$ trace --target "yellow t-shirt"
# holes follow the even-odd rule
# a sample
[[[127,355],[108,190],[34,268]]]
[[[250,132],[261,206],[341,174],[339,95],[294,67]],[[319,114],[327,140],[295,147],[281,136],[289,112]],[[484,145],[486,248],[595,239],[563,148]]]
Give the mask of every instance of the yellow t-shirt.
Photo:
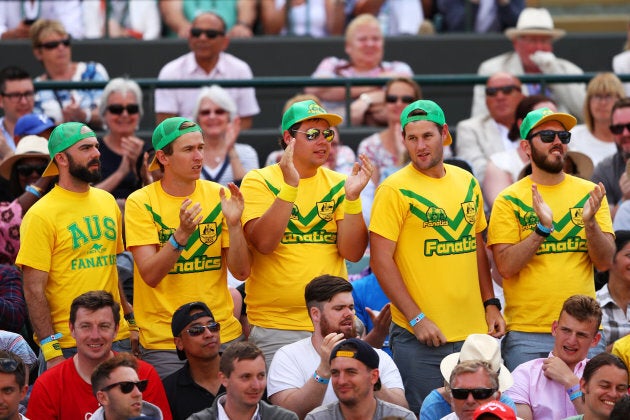
[[[630,334],[615,341],[612,348],[611,353],[619,357],[625,364],[628,368],[628,370],[630,375]]]
[[[20,229],[21,245],[16,262],[19,267],[27,266],[49,273],[45,293],[50,309],[54,330],[64,335],[59,341],[62,348],[75,347],[76,343],[70,333],[68,325],[71,301],[76,297],[88,291],[97,290],[105,290],[111,293],[116,301],[120,302],[116,261],[116,255],[124,250],[122,239],[122,218],[119,208],[112,195],[102,189],[90,188],[88,192],[82,193],[71,192],[56,185],[49,193],[31,207],[25,215]],[[129,337],[126,321],[122,317],[123,313],[121,307],[121,325],[116,341]]]
[[[420,308],[441,330],[449,342],[465,340],[470,333],[486,333],[487,329],[478,278],[476,234],[483,231],[486,226],[482,196],[478,181],[468,172],[451,165],[445,165],[447,175],[438,179],[429,177],[416,170],[412,165],[408,165],[389,177],[378,187],[372,208],[370,231],[397,243],[393,259],[401,273],[408,293]],[[398,308],[392,305],[392,319],[396,324],[412,332],[407,319]],[[380,282],[386,282],[388,278],[380,278]]]
[[[134,312],[140,331],[140,343],[147,349],[175,350],[171,328],[172,315],[180,305],[194,301],[203,301],[211,309],[216,321],[221,324],[221,340],[228,343],[242,334],[241,323],[233,316],[233,303],[227,284],[227,267],[221,249],[230,247],[226,222],[222,213],[219,192],[222,186],[213,182],[197,180],[194,192],[189,197],[193,203],[201,203],[202,221],[188,241],[186,249],[182,251],[174,267],[156,287],[147,286],[134,263]],[[128,197],[125,210],[125,226],[127,247],[150,245],[172,247],[166,242],[179,225],[179,212],[185,197],[171,196],[162,189],[161,182],[155,182],[133,193]]]
[[[564,301],[572,295],[579,294],[595,297],[594,278],[594,268],[588,254],[586,236],[582,219],[583,207],[594,187],[594,183],[568,175],[561,183],[552,186],[538,185],[538,191],[553,213],[554,232],[546,239],[526,266],[513,277],[504,279],[503,284],[506,305],[504,313],[509,330],[542,333],[548,333],[554,320],[556,320]],[[532,182],[529,176],[515,183],[501,192],[495,201],[491,214],[488,236],[488,246],[496,244],[517,244],[532,234],[539,220],[532,206]],[[605,196],[595,219],[603,232],[613,232],[608,204]]]
[[[304,287],[315,277],[324,274],[329,274],[347,278],[345,260],[340,256],[337,246],[337,221],[344,218],[343,208],[345,175],[320,167],[315,176],[299,180],[297,198],[283,238],[272,254],[264,255],[253,249],[253,262],[250,276],[246,283],[246,302],[249,322],[253,325],[274,329],[312,331],[313,327],[307,311],[304,296]],[[244,177],[241,187],[245,200],[245,209],[242,217],[243,227],[250,220],[261,217],[273,203],[283,182],[283,176],[278,164],[252,171]]]

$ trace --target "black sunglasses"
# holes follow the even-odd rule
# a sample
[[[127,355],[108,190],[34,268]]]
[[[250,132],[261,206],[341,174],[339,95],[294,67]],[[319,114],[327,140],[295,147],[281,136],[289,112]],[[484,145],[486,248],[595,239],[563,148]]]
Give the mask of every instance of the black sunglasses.
[[[16,172],[20,175],[25,177],[30,175],[35,171],[41,176],[46,168],[48,166],[46,165],[38,165],[18,164],[20,165],[16,165]]]
[[[221,116],[226,114],[227,112],[226,110],[219,108],[214,110],[210,109],[199,110],[198,114],[201,116],[207,116],[213,113],[215,114],[213,115]]]
[[[204,333],[205,329],[207,328],[209,332],[216,333],[220,331],[220,324],[216,322],[212,322],[207,325],[199,325],[193,326],[186,330],[187,333],[191,336],[198,336]]]
[[[408,104],[412,104],[410,103],[414,102],[414,97],[409,95],[398,96],[394,95],[386,95],[385,98],[385,102],[390,103],[395,103],[399,100],[403,103]]]
[[[452,388],[451,391],[452,397],[459,400],[463,400],[467,399],[469,394],[471,394],[475,400],[482,400],[490,398],[497,390],[496,388],[476,388],[472,389],[462,388]]]
[[[625,123],[627,124],[620,124],[610,125],[609,128],[612,133],[618,135],[623,133],[625,127],[629,132],[630,130],[630,123]]]
[[[508,95],[517,90],[521,90],[522,89],[518,86],[514,85],[506,85],[508,86],[492,87],[487,87],[485,88],[485,92],[487,96],[495,96],[500,92],[501,92],[506,95]]]
[[[71,37],[62,40],[45,42],[43,43],[39,43],[37,47],[42,48],[49,50],[56,49],[59,45],[63,44],[65,47],[69,47],[71,44]]]
[[[528,137],[531,139],[537,135],[539,135],[542,142],[545,143],[552,143],[555,139],[556,135],[557,135],[562,144],[569,144],[571,137],[571,133],[568,131],[543,130],[532,134]]]
[[[332,142],[335,136],[335,132],[331,129],[319,130],[321,129],[312,128],[305,131],[294,130],[296,131],[294,132],[306,134],[305,135],[308,141],[313,141],[318,138],[321,133],[327,142]]]
[[[15,372],[18,368],[19,367],[19,363],[15,360],[10,358],[3,358],[1,359],[0,360],[0,371],[6,373],[11,373]]]
[[[126,110],[129,115],[136,114],[139,112],[139,105],[137,104],[129,104],[125,106],[123,105],[117,104],[114,104],[107,106],[106,110],[115,115],[120,115]]]
[[[211,29],[191,28],[190,30],[190,34],[191,36],[196,38],[200,37],[202,33],[206,35],[207,38],[212,39],[216,38],[220,36],[224,36],[225,33],[222,31]]]
[[[125,381],[113,383],[101,389],[101,391],[107,391],[117,386],[120,386],[120,389],[123,394],[128,394],[133,391],[134,387],[137,387],[140,392],[144,392],[146,389],[148,384],[148,380],[141,380],[136,382],[130,381]]]

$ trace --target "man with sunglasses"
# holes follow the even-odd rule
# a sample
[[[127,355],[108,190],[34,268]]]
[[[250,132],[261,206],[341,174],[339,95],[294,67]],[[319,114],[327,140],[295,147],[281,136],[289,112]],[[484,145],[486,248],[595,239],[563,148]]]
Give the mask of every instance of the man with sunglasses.
[[[251,79],[253,75],[249,65],[244,61],[228,53],[224,52],[229,44],[229,39],[226,35],[226,26],[224,21],[219,15],[209,12],[200,13],[193,21],[188,37],[188,44],[190,52],[166,64],[159,73],[158,80],[192,80],[243,79]],[[178,88],[176,89],[157,89],[155,93],[155,109],[157,124],[169,117],[180,116],[193,119],[193,110],[199,94],[200,88]],[[226,88],[236,103],[239,116],[241,120],[241,128],[251,128],[253,116],[261,112],[252,86],[247,88]]]
[[[346,259],[355,262],[362,258],[368,242],[367,231],[362,214],[360,194],[367,184],[373,171],[372,163],[362,154],[359,163],[355,163],[351,174],[347,176],[324,167],[329,155],[334,133],[330,127],[342,123],[342,117],[329,113],[311,99],[293,103],[283,115],[281,129],[282,136],[281,145],[285,150],[279,163],[260,169],[250,171],[244,178],[241,185],[246,202],[242,218],[245,234],[253,252],[251,275],[245,284],[247,313],[252,329],[249,337],[264,353],[268,365],[276,350],[282,346],[310,336],[313,327],[302,299],[305,285],[313,278],[324,273],[347,278]]]
[[[612,225],[605,189],[602,183],[596,184],[563,172],[571,134],[569,130],[576,125],[576,119],[569,114],[555,113],[546,107],[529,112],[520,126],[521,141],[520,146],[532,163],[532,174],[523,178],[501,192],[495,201],[491,214],[488,239],[498,271],[502,275],[506,306],[505,311],[509,331],[502,343],[505,362],[511,370],[523,362],[546,355],[553,344],[553,337],[549,334],[557,308],[568,296],[579,294],[595,297],[594,268],[603,271],[610,269],[615,249]]]
[[[192,414],[202,410],[212,405],[216,396],[225,391],[219,376],[219,365],[221,357],[219,353],[221,347],[220,332],[221,325],[216,322],[212,313],[205,303],[198,301],[184,304],[174,312],[171,327],[178,356],[182,360],[186,360],[186,364],[182,368],[165,378],[163,382],[174,420],[185,420]]]
[[[7,420],[29,420],[19,412],[20,408],[20,402],[26,397],[28,389],[28,372],[26,366],[20,357],[13,353],[5,350],[0,350],[0,419]]]
[[[18,67],[10,66],[0,70],[0,107],[4,114],[0,119],[0,160],[12,154],[15,149],[17,143],[14,139],[14,130],[18,120],[22,116],[33,112],[34,106],[34,86],[30,76],[26,71]]]
[[[473,117],[459,122],[457,128],[456,156],[470,163],[477,178],[482,185],[485,175],[486,167],[491,155],[495,153],[518,148],[518,143],[510,140],[508,136],[510,129],[514,123],[516,109],[523,96],[520,80],[515,76],[506,72],[497,72],[488,79],[485,90],[486,91],[485,102],[490,115]]]
[[[450,375],[449,382],[451,401],[453,412],[443,417],[442,420],[472,420],[475,409],[487,402],[492,401],[499,400],[500,397],[498,372],[494,371],[487,362],[479,360],[467,360],[459,363],[454,367]]]

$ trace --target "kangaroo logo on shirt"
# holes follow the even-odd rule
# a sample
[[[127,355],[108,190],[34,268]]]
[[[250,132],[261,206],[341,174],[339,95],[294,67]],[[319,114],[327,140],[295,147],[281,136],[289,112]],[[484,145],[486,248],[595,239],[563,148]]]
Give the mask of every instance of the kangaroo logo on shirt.
[[[333,213],[335,208],[334,204],[335,204],[333,200],[329,201],[317,202],[317,208],[318,214],[320,218],[327,221],[331,221],[333,218]]]
[[[216,241],[217,237],[217,225],[215,221],[210,223],[201,223],[198,225],[199,233],[199,237],[202,242],[207,245],[211,245]]]
[[[437,207],[429,207],[426,212],[426,222],[424,223],[424,227],[444,226],[448,226],[448,220],[446,212],[443,208]]]
[[[291,213],[290,218],[290,219],[297,220],[299,219],[299,210],[296,204],[293,204]]]
[[[465,220],[470,224],[474,224],[476,221],[476,215],[477,213],[475,203],[472,201],[462,202],[461,205]]]
[[[571,219],[574,224],[581,227],[584,227],[583,216],[583,208],[579,207],[575,207],[570,209]]]

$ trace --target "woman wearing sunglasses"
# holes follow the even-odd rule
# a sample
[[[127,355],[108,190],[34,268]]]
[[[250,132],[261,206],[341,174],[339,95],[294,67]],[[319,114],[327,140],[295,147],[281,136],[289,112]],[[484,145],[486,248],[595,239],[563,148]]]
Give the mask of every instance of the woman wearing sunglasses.
[[[238,186],[246,173],[250,170],[259,168],[258,154],[253,147],[246,144],[236,143],[240,129],[240,120],[238,116],[236,104],[229,93],[218,85],[212,85],[201,90],[193,114],[195,120],[202,129],[204,140],[204,164],[202,170],[202,179],[213,181],[223,185],[233,182]]]
[[[37,77],[35,81],[104,81],[109,79],[108,74],[102,64],[94,62],[72,62],[71,37],[59,21],[46,19],[36,21],[31,27],[30,32],[34,57],[44,66],[44,74]],[[71,90],[38,90],[35,97],[35,106],[38,112],[46,114],[58,124],[71,121],[84,122],[92,127],[97,129],[101,127],[102,122],[97,108],[102,93],[100,89],[75,89]]]
[[[106,85],[99,108],[99,113],[105,124],[107,131],[103,137],[99,138],[102,181],[95,186],[110,192],[116,198],[125,198],[132,192],[142,186],[139,171],[146,142],[139,138],[135,134],[142,116],[142,92],[138,84],[132,80],[121,78],[114,78]]]

